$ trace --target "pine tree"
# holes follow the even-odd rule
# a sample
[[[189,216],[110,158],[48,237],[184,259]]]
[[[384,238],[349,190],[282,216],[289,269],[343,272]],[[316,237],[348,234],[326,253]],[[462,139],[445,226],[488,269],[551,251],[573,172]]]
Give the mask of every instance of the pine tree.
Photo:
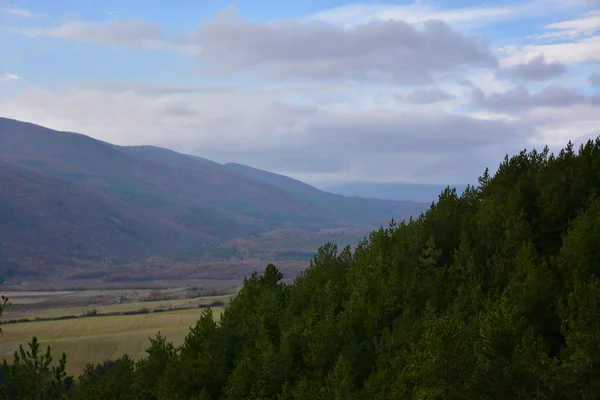
[[[4,362],[4,369],[8,383],[16,392],[19,398],[34,400],[49,400],[66,399],[68,391],[72,383],[72,379],[68,377],[65,371],[66,361],[66,356],[64,353],[56,365],[51,365],[53,360],[49,346],[44,354],[40,350],[40,344],[35,336],[28,344],[28,350],[24,350],[23,346],[19,346],[19,350],[14,352],[13,362],[9,364],[5,359]]]
[[[564,350],[563,363],[566,374],[564,378],[565,389],[569,399],[597,399],[600,393],[600,279],[593,277],[586,282],[578,282],[574,290],[562,305],[561,312],[563,323],[563,332],[567,345]]]

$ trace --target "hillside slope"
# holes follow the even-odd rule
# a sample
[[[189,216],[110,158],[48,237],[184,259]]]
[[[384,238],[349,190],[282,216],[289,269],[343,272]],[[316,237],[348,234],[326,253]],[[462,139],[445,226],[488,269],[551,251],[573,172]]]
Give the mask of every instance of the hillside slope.
[[[19,194],[28,191],[52,191],[53,196],[36,195],[37,203],[31,207],[47,209],[45,223],[31,218],[27,207],[12,208],[13,218],[21,220],[21,232],[12,239],[9,246],[27,248],[27,238],[38,231],[40,239],[30,242],[40,244],[31,247],[31,254],[45,253],[42,263],[57,264],[56,260],[72,258],[72,262],[81,261],[77,257],[101,263],[100,254],[109,255],[119,263],[135,258],[197,250],[201,243],[214,243],[261,234],[279,229],[297,229],[317,231],[323,228],[374,226],[392,218],[401,219],[418,214],[426,208],[426,204],[348,198],[323,192],[293,179],[243,166],[222,165],[205,159],[151,146],[122,147],[96,140],[81,134],[56,131],[32,124],[0,118],[0,160],[6,165],[2,183],[10,181],[11,190],[5,191],[0,206],[18,204],[23,201]],[[131,237],[139,237],[137,244],[126,240],[116,243],[110,242],[101,222],[97,230],[92,228],[97,221],[110,221],[113,213],[120,220],[131,221]],[[74,225],[67,229],[71,233],[56,241],[50,240],[54,226],[65,219],[64,213],[73,209],[88,235],[78,236],[81,229]],[[36,186],[21,187],[25,181],[14,178],[16,167],[23,174],[36,175]],[[106,206],[88,210],[84,203],[100,202]],[[10,232],[15,228],[0,222],[0,230]],[[84,246],[85,250],[73,253],[74,246]],[[33,258],[19,253],[20,260]]]
[[[4,257],[19,261],[25,268],[20,274],[46,272],[65,265],[82,265],[98,263],[108,256],[120,262],[146,257],[156,253],[173,254],[184,251],[192,246],[199,246],[212,239],[200,232],[195,232],[157,216],[63,179],[55,178],[28,168],[20,167],[0,161],[0,251]],[[0,279],[3,272],[0,264]]]
[[[384,223],[390,219],[390,215],[398,215],[400,204],[405,215],[417,215],[424,211],[424,203],[408,201],[397,201],[344,196],[323,191],[302,182],[286,176],[234,163],[224,164],[225,169],[244,175],[252,179],[270,184],[281,188],[304,200],[315,207],[341,220],[350,221],[357,224]]]

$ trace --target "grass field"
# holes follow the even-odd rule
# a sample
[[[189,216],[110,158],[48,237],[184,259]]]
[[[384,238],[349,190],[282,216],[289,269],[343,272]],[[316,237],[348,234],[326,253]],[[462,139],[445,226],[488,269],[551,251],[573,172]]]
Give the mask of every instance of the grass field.
[[[16,313],[11,310],[16,304],[23,305],[32,303],[26,303],[18,297],[10,297],[13,306],[7,310],[6,315],[0,316],[0,322],[6,320],[17,318],[24,318],[33,319],[37,317],[47,318],[72,315],[81,316],[86,311],[95,310],[101,314],[121,312],[134,311],[144,308],[150,310],[176,308],[197,308],[201,306],[207,306],[217,301],[227,303],[232,295],[223,295],[225,296],[204,297],[192,299],[179,299],[148,301],[136,301],[119,304],[103,305],[88,304],[84,306],[73,306],[68,303],[57,305],[51,308],[35,310],[23,310]],[[25,301],[32,301],[29,298]]]
[[[38,338],[43,348],[50,346],[55,360],[64,352],[67,356],[67,368],[69,373],[77,375],[81,372],[87,363],[97,363],[127,354],[136,359],[143,357],[151,337],[155,337],[158,332],[177,345],[182,344],[190,326],[194,325],[202,313],[202,309],[197,308],[187,310],[124,316],[114,316],[83,318],[67,320],[35,322],[3,325],[0,343],[0,359],[12,360],[12,354],[21,344],[25,345],[34,335]],[[213,311],[217,319],[220,315],[223,309],[216,307]]]
[[[143,357],[149,344],[149,338],[154,338],[158,332],[177,345],[182,344],[191,326],[195,325],[205,307],[211,305],[217,319],[231,299],[232,293],[220,296],[204,296],[192,286],[161,289],[159,293],[165,300],[149,300],[157,290],[139,289],[98,289],[75,291],[6,291],[2,293],[10,298],[12,304],[0,318],[0,322],[15,319],[30,319],[31,322],[3,323],[0,338],[0,359],[12,360],[13,352],[36,336],[44,349],[50,345],[54,359],[58,359],[63,351],[67,356],[67,369],[70,374],[79,375],[87,363],[98,363],[127,354],[136,360]],[[34,318],[53,318],[74,315],[78,318],[41,321],[35,321]],[[128,315],[111,315],[117,313],[136,311],[147,309],[147,313]],[[86,312],[93,311],[105,315],[83,317]],[[210,290],[219,288],[214,284]],[[165,312],[152,312],[156,310]]]

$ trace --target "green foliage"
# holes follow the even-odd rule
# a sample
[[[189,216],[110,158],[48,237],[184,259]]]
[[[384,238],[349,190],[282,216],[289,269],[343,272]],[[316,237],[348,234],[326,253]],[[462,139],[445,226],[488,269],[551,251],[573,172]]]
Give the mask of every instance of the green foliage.
[[[28,344],[29,350],[25,350],[22,345],[14,354],[13,362],[10,365],[5,359],[3,367],[8,388],[14,395],[9,398],[15,398],[33,400],[51,400],[64,399],[68,398],[68,394],[72,383],[72,378],[68,377],[65,371],[66,357],[65,353],[59,360],[58,365],[50,366],[53,360],[49,346],[44,354],[40,350],[40,345],[35,336]]]
[[[167,366],[171,364],[177,355],[177,351],[173,344],[166,341],[166,339],[159,332],[155,339],[150,339],[150,345],[146,352],[148,354],[147,358],[139,360],[135,367],[136,373],[136,378],[132,385],[134,385],[134,392],[138,393],[148,399],[156,398],[162,380],[166,370]]]
[[[399,399],[597,399],[600,395],[600,201],[595,197],[600,190],[600,140],[586,144],[576,154],[571,144],[557,155],[534,151],[505,158],[493,178],[487,169],[476,187],[468,187],[461,196],[447,188],[428,212],[415,219],[379,229],[352,250],[329,243],[320,248],[307,269],[290,286],[282,282],[282,275],[274,265],[268,265],[263,274],[253,273],[217,323],[210,309],[205,310],[181,347],[176,348],[159,335],[150,341],[147,357],[135,363],[126,357],[109,365],[89,366],[76,385],[79,399],[324,399],[376,400]]]
[[[594,276],[586,282],[578,283],[573,291],[562,305],[561,310],[561,315],[563,322],[563,332],[567,344],[563,351],[563,366],[565,370],[565,391],[571,399],[596,399],[600,393],[600,280]]]
[[[79,399],[99,399],[122,400],[135,398],[133,390],[135,362],[126,355],[115,361],[108,361],[95,366],[90,364],[87,365],[83,373],[79,379],[77,392]]]

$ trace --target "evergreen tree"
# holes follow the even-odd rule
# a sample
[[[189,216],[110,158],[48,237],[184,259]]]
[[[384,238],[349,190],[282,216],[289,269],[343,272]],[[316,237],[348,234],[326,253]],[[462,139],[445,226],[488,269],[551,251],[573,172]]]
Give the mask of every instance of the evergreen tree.
[[[49,346],[44,354],[40,350],[40,345],[36,337],[34,337],[28,344],[28,350],[24,350],[23,346],[19,346],[19,350],[15,351],[12,363],[9,364],[5,359],[3,365],[4,371],[8,385],[16,394],[16,398],[32,400],[55,400],[68,398],[67,395],[72,383],[72,379],[68,377],[65,371],[66,361],[66,356],[64,353],[56,365],[51,365],[53,360]]]

